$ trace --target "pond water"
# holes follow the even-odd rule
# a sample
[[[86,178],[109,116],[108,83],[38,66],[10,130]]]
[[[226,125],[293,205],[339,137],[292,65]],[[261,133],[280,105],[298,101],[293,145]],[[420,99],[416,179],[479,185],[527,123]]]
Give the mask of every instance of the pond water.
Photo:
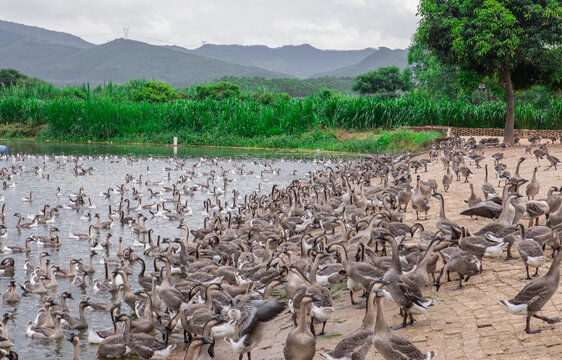
[[[83,215],[100,213],[102,221],[107,221],[109,205],[115,210],[119,207],[121,194],[115,193],[108,199],[100,195],[111,187],[117,190],[122,183],[130,190],[123,195],[132,202],[129,216],[135,217],[140,213],[147,217],[146,226],[154,230],[154,238],[159,235],[172,238],[184,236],[184,231],[178,228],[179,222],[152,216],[153,209],[132,210],[138,204],[133,195],[134,189],[142,195],[142,204],[160,203],[172,195],[163,189],[180,181],[180,177],[188,177],[179,187],[195,188],[207,184],[210,173],[214,170],[216,182],[209,181],[210,189],[223,189],[224,180],[218,178],[224,173],[229,181],[226,192],[218,197],[224,206],[226,201],[233,204],[233,190],[240,191],[241,198],[256,191],[267,194],[273,185],[286,186],[295,179],[307,177],[308,172],[320,167],[309,153],[225,149],[221,148],[178,148],[177,158],[173,158],[173,148],[161,146],[77,144],[45,142],[0,141],[10,147],[10,153],[27,152],[26,157],[10,155],[0,161],[0,166],[14,173],[5,183],[16,185],[0,191],[0,195],[6,205],[4,225],[7,229],[7,237],[2,239],[2,247],[15,245],[23,246],[26,238],[32,235],[48,235],[51,225],[59,228],[58,234],[63,244],[60,248],[42,248],[31,242],[32,251],[28,254],[0,253],[0,261],[7,257],[15,258],[16,272],[13,277],[0,275],[0,292],[4,292],[12,279],[22,285],[29,276],[22,267],[28,258],[32,265],[38,265],[40,251],[49,251],[51,263],[68,270],[71,258],[82,258],[88,266],[89,241],[70,239],[70,233],[88,233],[88,225],[96,223],[94,218],[90,221],[80,220]],[[22,297],[21,302],[14,306],[0,304],[2,314],[6,312],[12,315],[8,325],[10,336],[16,341],[13,350],[19,353],[21,359],[72,359],[72,345],[66,339],[72,330],[65,330],[65,339],[55,340],[31,339],[25,335],[28,321],[33,321],[45,298],[51,295],[58,304],[62,291],[70,291],[75,300],[67,300],[71,315],[78,316],[78,303],[89,295],[94,302],[109,302],[113,300],[111,293],[93,291],[93,279],[103,280],[104,272],[101,255],[117,260],[118,239],[122,236],[124,248],[134,245],[135,241],[144,241],[146,236],[133,233],[128,225],[122,226],[116,218],[111,229],[94,231],[94,238],[103,241],[110,232],[113,244],[108,253],[100,250],[94,258],[95,274],[86,278],[88,285],[85,289],[74,287],[69,279],[58,278],[58,286],[44,295],[32,294]],[[17,230],[15,213],[22,213],[22,222],[29,222],[28,218],[40,212],[47,203],[52,208],[58,205],[69,206],[71,193],[78,193],[82,186],[86,195],[86,203],[79,211],[61,208],[55,223]],[[193,216],[186,216],[184,223],[191,229],[200,228],[204,220],[202,202],[210,197],[216,201],[206,188],[195,189],[193,196],[182,195],[182,201],[188,200]],[[90,328],[97,331],[112,328],[109,313],[87,310],[86,317]],[[79,332],[81,359],[94,359],[98,346],[87,342],[88,330]],[[133,292],[142,288],[136,282],[140,267],[138,263],[130,264],[134,274],[129,277]],[[73,171],[77,165],[84,169],[92,169],[91,174],[76,177]],[[148,188],[162,192],[162,196],[151,197]],[[145,257],[148,270],[152,270],[152,257]],[[137,256],[144,257],[141,247],[133,247]],[[21,201],[33,191],[32,203]],[[146,186],[146,180],[162,183],[157,186]],[[122,312],[131,313],[127,305],[123,305]],[[170,341],[182,344],[180,337]],[[92,201],[93,208],[88,207],[88,199]],[[125,184],[126,177],[134,179]],[[239,173],[243,166],[243,175]]]

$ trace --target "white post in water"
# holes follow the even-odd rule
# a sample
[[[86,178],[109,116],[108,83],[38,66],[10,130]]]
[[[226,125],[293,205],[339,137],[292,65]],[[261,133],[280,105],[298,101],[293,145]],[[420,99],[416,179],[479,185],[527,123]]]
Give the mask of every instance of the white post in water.
[[[177,137],[175,137],[173,138],[174,156],[178,155],[177,154]]]

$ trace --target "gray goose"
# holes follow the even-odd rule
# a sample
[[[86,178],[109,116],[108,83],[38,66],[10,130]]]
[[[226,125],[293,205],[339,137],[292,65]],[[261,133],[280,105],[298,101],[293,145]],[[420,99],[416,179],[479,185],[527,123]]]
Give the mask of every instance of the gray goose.
[[[427,212],[429,211],[430,207],[428,200],[422,195],[420,187],[420,177],[418,174],[417,178],[417,183],[414,194],[412,196],[411,200],[412,204],[412,208],[416,211],[416,220],[420,220],[419,217],[419,212],[422,211],[426,214],[424,220],[427,220]]]
[[[438,199],[440,203],[440,210],[438,218],[436,222],[436,228],[442,231],[445,235],[452,234],[453,232],[458,233],[461,231],[459,225],[454,222],[446,217],[445,212],[444,198],[443,198],[442,194],[438,193],[434,193],[432,196]]]
[[[275,300],[269,300],[251,299],[245,298],[240,301],[240,303],[236,304],[236,308],[240,310],[241,315],[239,324],[238,337],[237,341],[225,337],[225,341],[230,344],[233,350],[239,354],[239,360],[242,360],[244,354],[247,353],[248,360],[251,360],[251,352],[259,343],[265,334],[266,322],[270,321],[280,314],[285,310],[285,303]]]
[[[536,176],[538,168],[539,167],[535,167],[531,181],[527,184],[526,190],[526,194],[528,198],[528,200],[534,200],[534,197],[538,194],[540,189],[540,185],[538,181]]]
[[[513,299],[507,300],[500,300],[499,303],[505,306],[510,313],[517,315],[526,315],[526,325],[525,332],[529,334],[539,333],[542,329],[530,330],[530,318],[534,317],[544,321],[549,324],[553,324],[560,321],[558,318],[549,318],[537,315],[537,313],[549,300],[554,294],[558,288],[560,276],[560,262],[562,259],[562,252],[559,250],[548,272],[542,277],[531,280]]]
[[[484,194],[486,201],[489,197],[492,198],[496,196],[497,196],[496,190],[495,189],[493,185],[488,182],[488,166],[486,163],[485,168],[485,179],[481,186],[481,189]]]
[[[384,359],[391,360],[401,359],[408,360],[432,360],[436,355],[436,351],[431,351],[424,354],[414,345],[408,340],[400,335],[396,332],[392,331],[385,321],[384,315],[383,300],[384,296],[382,290],[376,290],[376,295],[375,299],[377,310],[377,314],[374,334],[373,343],[377,351],[382,355]]]
[[[17,294],[16,289],[16,282],[14,281],[10,281],[10,284],[7,289],[2,298],[3,303],[13,304],[19,302],[21,298],[19,294]]]
[[[516,240],[516,245],[522,261],[526,268],[527,280],[530,280],[531,278],[529,274],[529,266],[535,267],[537,272],[532,276],[536,277],[538,274],[539,267],[545,263],[547,259],[544,253],[540,244],[533,240],[526,239],[525,230],[524,226],[522,224],[518,224],[517,227],[519,231],[519,236],[520,238]]]
[[[453,181],[453,176],[451,172],[450,173],[450,168],[451,167],[447,166],[447,170],[445,174],[443,176],[442,182],[444,189],[445,192],[447,192],[450,186]]]
[[[157,340],[149,334],[140,333],[135,335],[131,331],[131,321],[128,315],[122,314],[118,316],[114,319],[118,322],[125,322],[125,327],[123,331],[123,336],[125,343],[131,350],[139,355],[143,359],[150,359],[155,356],[158,357],[165,357],[170,354],[175,345],[167,345]]]
[[[365,314],[363,318],[362,325],[356,330],[344,337],[332,351],[327,353],[320,353],[320,355],[326,359],[331,360],[344,359],[365,360],[373,345],[373,338],[375,327],[375,311],[374,298],[376,293],[381,287],[381,285],[387,283],[381,279],[372,281],[367,293],[367,300]]]
[[[482,263],[472,254],[459,248],[453,247],[446,248],[440,252],[444,265],[437,279],[435,280],[434,284],[437,292],[441,285],[441,277],[445,271],[450,282],[449,273],[452,271],[456,272],[459,276],[459,283],[457,287],[453,288],[453,290],[459,290],[463,288],[462,281],[468,282],[470,277],[480,273]]]
[[[433,304],[432,300],[425,299],[416,283],[406,276],[402,274],[402,268],[397,245],[393,238],[387,234],[381,233],[376,237],[382,239],[391,244],[392,250],[392,264],[382,278],[389,283],[385,286],[388,290],[388,296],[392,298],[400,308],[400,312],[403,320],[402,324],[394,327],[396,329],[402,328],[406,326],[408,317],[410,318],[410,325],[413,325],[414,321],[413,314],[423,314],[427,312],[427,308]]]

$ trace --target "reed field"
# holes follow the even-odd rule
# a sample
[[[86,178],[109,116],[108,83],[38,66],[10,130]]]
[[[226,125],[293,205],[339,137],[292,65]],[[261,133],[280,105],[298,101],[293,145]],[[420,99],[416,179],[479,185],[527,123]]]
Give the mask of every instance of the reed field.
[[[181,144],[319,149],[357,152],[383,150],[398,141],[389,141],[386,137],[338,140],[334,129],[358,131],[377,129],[389,130],[404,126],[438,125],[468,127],[504,127],[505,103],[491,102],[475,105],[461,101],[436,101],[410,93],[398,98],[382,99],[377,97],[329,96],[312,95],[304,98],[292,98],[280,97],[266,104],[254,96],[229,97],[221,100],[192,98],[188,92],[178,92],[175,100],[163,102],[130,101],[134,86],[108,86],[92,90],[86,86],[57,89],[48,84],[36,84],[32,86],[4,88],[0,101],[0,120],[5,126],[16,125],[29,128],[41,128],[34,134],[41,139],[147,142],[170,144],[175,135]],[[544,129],[562,128],[562,101],[554,97],[548,105],[541,108],[528,104],[516,105],[515,128]],[[407,132],[401,132],[396,138],[400,138],[404,147],[408,143]],[[428,144],[412,135],[410,140],[417,144]],[[3,136],[18,136],[17,132],[5,132]],[[433,139],[438,134],[425,134],[425,139]]]

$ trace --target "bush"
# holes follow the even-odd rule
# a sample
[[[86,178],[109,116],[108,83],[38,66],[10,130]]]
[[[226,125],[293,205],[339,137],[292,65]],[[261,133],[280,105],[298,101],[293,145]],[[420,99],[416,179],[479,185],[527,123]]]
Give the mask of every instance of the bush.
[[[153,103],[160,103],[172,101],[177,98],[177,94],[176,90],[167,83],[155,81],[149,81],[144,83],[139,87],[133,88],[132,95],[132,99],[135,101],[145,101]]]
[[[215,83],[204,85],[197,85],[195,88],[195,98],[199,100],[207,99],[220,100],[239,97],[241,93],[240,88],[238,85],[233,84],[225,82],[221,82],[219,83]]]

